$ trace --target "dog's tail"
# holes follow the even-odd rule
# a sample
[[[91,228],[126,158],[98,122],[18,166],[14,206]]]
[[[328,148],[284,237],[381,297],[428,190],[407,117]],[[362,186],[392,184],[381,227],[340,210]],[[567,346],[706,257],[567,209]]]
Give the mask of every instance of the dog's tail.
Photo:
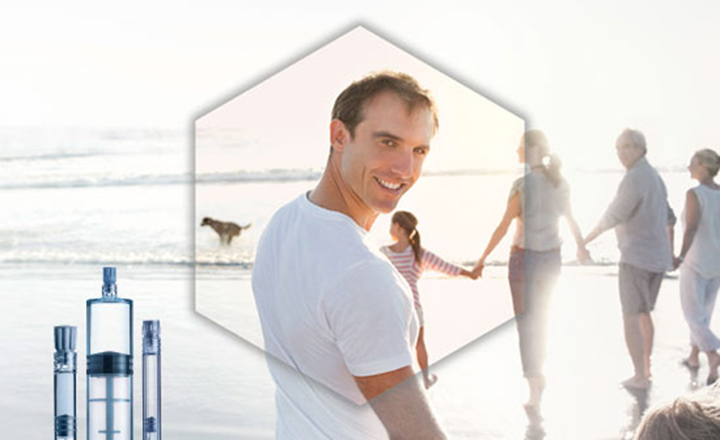
[[[251,222],[246,225],[241,226],[241,229],[247,229],[251,227],[253,223]]]

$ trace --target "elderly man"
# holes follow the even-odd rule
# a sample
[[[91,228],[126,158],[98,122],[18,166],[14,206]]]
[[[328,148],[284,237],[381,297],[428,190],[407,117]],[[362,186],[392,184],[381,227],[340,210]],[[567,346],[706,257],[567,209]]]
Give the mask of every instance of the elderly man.
[[[276,385],[277,439],[445,439],[414,376],[412,364],[418,329],[410,288],[386,258],[366,244],[366,235],[379,213],[390,213],[419,177],[438,123],[434,102],[410,75],[386,72],[363,78],[347,87],[336,99],[330,129],[331,152],[324,172],[316,188],[279,209],[270,221],[259,243],[252,276],[253,289],[262,325],[266,351],[281,362],[269,358],[269,368]]]
[[[665,271],[671,270],[673,261],[672,245],[675,216],[668,204],[665,185],[656,170],[650,166],[645,157],[647,150],[644,135],[637,130],[627,129],[617,138],[616,147],[618,158],[627,171],[620,184],[615,198],[596,227],[584,240],[586,245],[606,230],[615,228],[619,248],[621,253],[618,277],[626,343],[635,371],[635,375],[622,383],[625,387],[633,389],[648,389],[651,384],[650,359],[653,345],[654,329],[651,316]]]

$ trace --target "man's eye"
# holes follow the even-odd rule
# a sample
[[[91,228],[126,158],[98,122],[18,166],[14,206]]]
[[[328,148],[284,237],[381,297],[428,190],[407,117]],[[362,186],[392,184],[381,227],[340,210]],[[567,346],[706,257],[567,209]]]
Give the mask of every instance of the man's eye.
[[[421,154],[422,155],[426,155],[428,151],[427,150],[426,148],[418,147],[414,149],[415,153]]]
[[[391,147],[395,147],[397,144],[394,140],[390,139],[386,139],[382,141],[386,146]]]

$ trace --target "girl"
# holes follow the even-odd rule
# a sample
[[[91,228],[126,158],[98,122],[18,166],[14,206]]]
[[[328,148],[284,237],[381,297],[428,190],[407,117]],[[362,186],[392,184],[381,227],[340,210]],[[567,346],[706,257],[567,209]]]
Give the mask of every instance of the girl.
[[[428,388],[436,382],[437,377],[428,373],[428,355],[424,340],[424,318],[417,283],[424,270],[429,269],[441,272],[453,276],[461,275],[476,279],[476,275],[458,266],[448,263],[429,251],[422,248],[420,235],[417,229],[418,221],[414,215],[406,211],[397,211],[392,218],[390,233],[395,243],[389,246],[383,246],[380,251],[385,254],[399,272],[407,281],[413,293],[415,310],[416,310],[420,325],[416,348],[419,365],[422,371],[425,387]]]

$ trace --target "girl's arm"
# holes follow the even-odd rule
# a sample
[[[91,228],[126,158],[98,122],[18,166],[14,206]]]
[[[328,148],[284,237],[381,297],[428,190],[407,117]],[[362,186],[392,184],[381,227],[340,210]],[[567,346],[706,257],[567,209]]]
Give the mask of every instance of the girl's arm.
[[[425,268],[440,272],[453,276],[459,276],[473,277],[473,274],[469,271],[461,267],[448,262],[424,248],[422,258],[424,268]]]

